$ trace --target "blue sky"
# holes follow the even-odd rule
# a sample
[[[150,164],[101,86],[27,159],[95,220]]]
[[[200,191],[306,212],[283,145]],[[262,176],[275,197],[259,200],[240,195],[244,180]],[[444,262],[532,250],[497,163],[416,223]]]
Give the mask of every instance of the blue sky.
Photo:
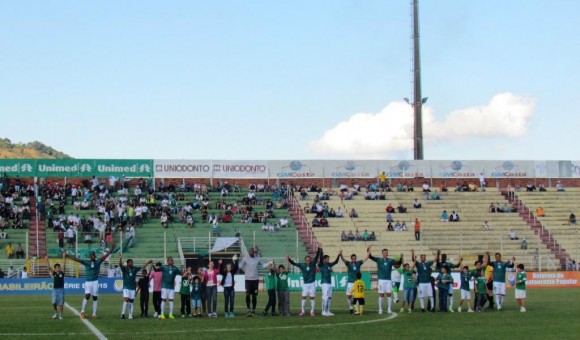
[[[0,13],[0,135],[18,143],[38,140],[78,158],[279,159],[351,159],[360,158],[411,159],[412,155],[410,109],[401,99],[411,96],[410,6],[408,1],[247,1],[101,1],[97,2],[43,1],[4,1]],[[424,96],[429,97],[425,110],[425,159],[576,159],[568,148],[580,122],[577,106],[580,50],[577,14],[580,10],[579,1],[421,1],[421,40]]]

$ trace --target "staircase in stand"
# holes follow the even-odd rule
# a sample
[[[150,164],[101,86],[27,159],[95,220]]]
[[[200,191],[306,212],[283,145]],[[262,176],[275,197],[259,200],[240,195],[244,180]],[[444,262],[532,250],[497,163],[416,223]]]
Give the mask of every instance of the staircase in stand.
[[[308,255],[314,258],[317,250],[316,246],[317,242],[315,237],[313,234],[311,243],[311,236],[312,232],[308,224],[303,222],[307,220],[303,211],[300,206],[296,200],[296,198],[292,196],[290,199],[291,202],[290,207],[288,210],[300,237],[308,253]]]
[[[566,267],[566,259],[570,256],[549,233],[545,231],[529,209],[523,204],[521,200],[510,195],[508,191],[502,190],[501,193],[511,204],[517,206],[519,215],[521,217],[540,239],[542,243],[546,245],[559,261],[562,269]]]
[[[30,218],[29,231],[30,235],[29,244],[29,257],[34,258],[45,258],[47,255],[46,238],[45,221],[39,218],[38,227],[37,229],[36,224],[36,218],[38,213],[36,203],[36,198],[32,197],[30,199]]]

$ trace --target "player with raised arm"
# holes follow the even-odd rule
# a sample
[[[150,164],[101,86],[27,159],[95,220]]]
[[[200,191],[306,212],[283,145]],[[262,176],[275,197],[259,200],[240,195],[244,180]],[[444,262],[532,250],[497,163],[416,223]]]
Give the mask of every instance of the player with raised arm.
[[[460,267],[463,259],[461,256],[457,265],[447,261],[447,254],[441,254],[441,258],[439,258],[440,250],[436,253],[438,254],[436,264],[436,268],[440,275],[442,273],[443,267],[447,267],[450,275],[451,275],[451,270]],[[449,311],[453,313],[453,286],[451,282],[448,289],[449,305]]]
[[[316,285],[315,280],[316,268],[316,264],[318,261],[320,256],[321,250],[318,248],[314,262],[309,255],[305,256],[305,263],[297,263],[292,260],[288,255],[286,260],[292,265],[297,267],[301,270],[303,277],[302,301],[301,304],[301,312],[298,316],[305,316],[305,309],[306,299],[310,296],[310,301],[311,307],[310,314],[313,318],[315,315],[314,308],[315,310],[315,299]]]
[[[502,307],[506,292],[505,277],[507,268],[514,268],[515,258],[516,257],[512,257],[512,260],[505,262],[501,260],[502,258],[499,252],[495,254],[495,261],[490,261],[490,253],[486,252],[487,261],[489,265],[493,267],[493,292],[498,312]]]
[[[247,312],[246,316],[251,317],[255,315],[255,311],[257,304],[257,299],[259,288],[259,274],[258,272],[259,266],[263,264],[262,258],[260,256],[258,247],[255,246],[248,249],[248,254],[241,259],[237,267],[244,272],[245,276],[246,300]]]
[[[89,260],[83,260],[65,253],[65,257],[81,264],[85,267],[85,295],[82,303],[81,312],[81,318],[86,319],[85,309],[89,299],[93,297],[92,319],[97,319],[96,315],[98,303],[98,290],[99,286],[98,282],[98,278],[101,266],[104,260],[108,258],[113,251],[116,245],[114,241],[109,245],[109,250],[104,255],[97,259],[95,251],[91,251],[89,255]]]
[[[421,253],[420,257],[420,261],[416,261],[415,251],[411,248],[412,260],[415,264],[415,267],[417,271],[418,290],[419,296],[422,312],[425,312],[425,298],[429,297],[432,308],[431,307],[431,311],[434,311],[434,303],[433,292],[431,284],[431,276],[432,268],[431,268],[436,261],[437,257],[432,261],[426,261],[426,255]]]
[[[399,265],[402,263],[403,255],[401,252],[399,260],[395,260],[391,258],[388,258],[388,249],[382,249],[382,257],[376,257],[371,254],[371,245],[367,249],[367,258],[373,261],[377,264],[378,278],[378,288],[379,296],[378,300],[379,310],[379,314],[383,314],[383,306],[384,296],[387,295],[387,307],[388,305],[387,313],[392,314],[392,290],[393,284],[391,279],[393,267],[395,265]]]
[[[175,317],[173,315],[175,290],[175,279],[177,275],[182,275],[181,271],[176,267],[174,265],[174,261],[172,257],[167,257],[167,264],[161,266],[161,270],[162,274],[161,283],[162,290],[161,295],[161,299],[160,313],[158,317],[160,319],[165,319],[165,313],[164,315],[166,301],[169,301],[169,319],[174,319]]]
[[[357,273],[360,273],[361,268],[364,263],[364,260],[357,260],[357,255],[352,253],[351,257],[351,261],[345,261],[343,254],[341,249],[339,252],[340,256],[347,268],[347,282],[346,293],[347,301],[349,306],[350,314],[354,313],[353,301],[352,290],[353,285],[357,278]]]
[[[127,306],[129,307],[129,314],[128,319],[133,319],[134,303],[136,291],[136,277],[139,272],[139,268],[134,267],[132,259],[127,259],[126,264],[128,265],[124,266],[123,264],[122,253],[119,257],[119,266],[121,270],[123,277],[123,302],[121,315],[121,319],[125,319]],[[143,265],[141,269],[145,269],[145,268],[154,261],[150,260]]]
[[[331,263],[328,255],[324,255],[321,243],[319,244],[320,260],[318,267],[321,275],[322,297],[322,316],[333,316],[334,314],[330,312],[330,308],[332,295],[332,267],[339,263],[340,257],[340,253],[335,260]]]

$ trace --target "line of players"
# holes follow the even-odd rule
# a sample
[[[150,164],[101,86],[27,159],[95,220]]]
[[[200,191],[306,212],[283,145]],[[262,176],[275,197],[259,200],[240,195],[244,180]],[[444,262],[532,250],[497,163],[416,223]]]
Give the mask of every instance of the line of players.
[[[366,257],[362,260],[357,260],[356,254],[352,254],[349,261],[345,259],[341,249],[334,262],[330,262],[330,257],[324,254],[320,243],[314,260],[306,255],[304,263],[297,263],[287,257],[288,262],[301,270],[303,277],[303,285],[300,317],[305,315],[306,300],[310,300],[310,315],[314,317],[316,290],[315,276],[317,267],[321,275],[322,299],[322,316],[334,316],[330,310],[332,298],[331,270],[342,259],[347,269],[347,281],[346,294],[350,313],[353,314],[353,285],[360,275],[362,265],[369,259],[375,262],[377,266],[379,296],[378,300],[379,314],[383,314],[385,296],[387,300],[387,313],[392,313],[393,295],[397,304],[400,276],[403,276],[404,300],[401,313],[407,303],[409,313],[414,309],[415,295],[417,290],[422,311],[435,311],[434,285],[439,287],[439,310],[453,312],[453,288],[450,270],[461,266],[462,257],[457,265],[447,262],[447,256],[438,251],[434,261],[426,261],[426,256],[422,254],[417,262],[414,250],[411,250],[412,266],[407,263],[399,270],[403,262],[403,253],[398,260],[389,257],[388,249],[382,249],[380,258],[373,256],[369,245]],[[465,301],[469,312],[473,312],[469,282],[474,279],[474,290],[476,294],[476,309],[481,312],[488,293],[492,291],[497,309],[501,311],[506,292],[505,279],[507,269],[515,267],[515,257],[511,261],[503,262],[499,253],[495,253],[495,261],[490,261],[490,255],[487,251],[484,260],[475,262],[475,269],[470,272],[468,267],[464,266],[460,275],[461,281],[460,287],[461,299],[458,309],[460,313]],[[85,307],[92,296],[93,300],[92,318],[96,318],[98,295],[98,275],[101,265],[115,247],[114,242],[106,254],[97,259],[95,253],[91,251],[89,260],[84,260],[64,254],[63,259],[67,257],[85,266],[86,277],[85,293],[80,314],[82,318],[86,318]],[[173,259],[169,257],[166,265],[161,266],[161,312],[158,318],[165,319],[165,305],[168,304],[169,318],[173,318],[174,296],[174,283],[177,275],[188,275],[188,271],[182,273],[174,264]],[[140,268],[135,267],[131,259],[126,260],[126,267],[120,256],[120,265],[123,276],[123,297],[122,318],[124,318],[128,307],[128,318],[132,320],[136,288],[136,281]],[[62,318],[62,307],[64,303],[64,274],[57,263],[53,272],[55,283],[53,294],[54,318]],[[526,312],[524,304],[526,275],[520,263],[516,280],[516,296],[522,312]],[[485,271],[493,269],[493,280],[485,280]],[[433,264],[440,274],[434,283],[432,279]],[[144,269],[153,262],[150,260],[141,267]]]

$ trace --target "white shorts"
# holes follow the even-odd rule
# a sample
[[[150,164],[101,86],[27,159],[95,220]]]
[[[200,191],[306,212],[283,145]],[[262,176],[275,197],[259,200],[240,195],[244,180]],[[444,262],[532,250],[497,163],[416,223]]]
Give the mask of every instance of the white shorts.
[[[515,298],[518,299],[525,299],[526,297],[526,290],[519,289],[515,289]]]
[[[322,298],[324,299],[328,299],[332,298],[332,284],[323,283],[322,286]]]
[[[392,281],[390,280],[383,280],[379,279],[378,282],[378,290],[379,294],[383,294],[387,293],[388,294],[392,293]]]
[[[461,296],[461,300],[471,300],[471,292],[467,290],[461,289],[460,288]]]
[[[418,289],[419,297],[420,298],[422,299],[428,297],[433,297],[433,295],[432,288],[430,283],[419,283]]]
[[[316,284],[314,283],[304,283],[303,286],[302,293],[302,297],[310,296],[311,297],[315,297],[316,288]]]
[[[348,282],[346,288],[346,295],[348,296],[352,296],[352,292],[351,291],[353,287],[354,283],[352,283]]]
[[[167,299],[172,300],[174,299],[175,292],[174,289],[170,289],[162,288],[161,294],[161,298],[163,299]]]
[[[93,296],[98,296],[98,291],[99,287],[98,280],[94,280],[96,281],[86,281],[85,284],[85,294],[89,294]]]
[[[493,282],[493,293],[496,295],[504,295],[505,297],[506,291],[506,287],[505,282]]]
[[[123,298],[134,299],[135,299],[136,290],[123,289]]]

